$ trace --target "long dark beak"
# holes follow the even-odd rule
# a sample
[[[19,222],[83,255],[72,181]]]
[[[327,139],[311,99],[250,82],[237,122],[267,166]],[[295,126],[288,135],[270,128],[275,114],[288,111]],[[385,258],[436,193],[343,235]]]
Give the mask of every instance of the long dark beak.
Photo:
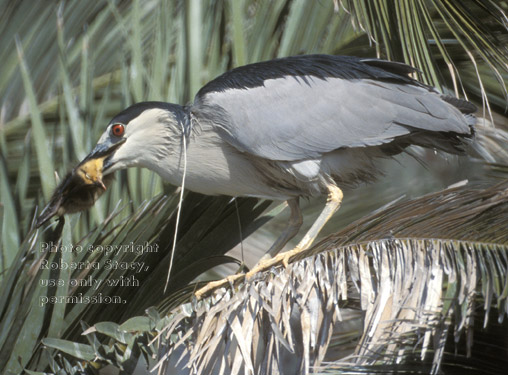
[[[121,139],[113,143],[109,141],[103,143],[97,144],[95,148],[91,151],[89,155],[86,156],[80,164],[83,164],[91,160],[96,159],[104,159],[104,162],[102,170],[104,172],[113,165],[110,161],[110,156],[112,156],[115,150],[119,148],[124,142],[125,144],[126,139]]]

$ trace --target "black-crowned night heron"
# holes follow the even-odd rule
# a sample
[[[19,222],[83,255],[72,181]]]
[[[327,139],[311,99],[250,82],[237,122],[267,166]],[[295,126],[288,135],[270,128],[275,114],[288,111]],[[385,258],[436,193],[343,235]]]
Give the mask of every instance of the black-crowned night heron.
[[[273,256],[297,233],[302,223],[298,198],[327,194],[328,200],[323,211],[294,251],[308,248],[329,218],[339,207],[343,196],[340,188],[374,180],[380,173],[375,163],[376,159],[398,154],[412,144],[453,153],[462,153],[465,141],[472,139],[475,107],[467,101],[443,95],[436,90],[409,77],[416,69],[401,63],[345,56],[309,55],[284,58],[248,65],[231,70],[205,85],[197,94],[193,103],[187,106],[157,102],[138,103],[126,109],[113,118],[86,161],[103,160],[103,173],[108,174],[127,167],[144,167],[152,170],[174,185],[181,185],[185,169],[185,189],[209,195],[245,196],[287,201],[291,214],[287,228],[268,252]]]

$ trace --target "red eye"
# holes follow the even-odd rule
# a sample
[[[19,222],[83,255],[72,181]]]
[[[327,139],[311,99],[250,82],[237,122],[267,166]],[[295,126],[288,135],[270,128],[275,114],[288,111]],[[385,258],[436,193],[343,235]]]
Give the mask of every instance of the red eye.
[[[125,128],[123,124],[114,124],[111,129],[111,133],[115,136],[120,137],[124,134]]]

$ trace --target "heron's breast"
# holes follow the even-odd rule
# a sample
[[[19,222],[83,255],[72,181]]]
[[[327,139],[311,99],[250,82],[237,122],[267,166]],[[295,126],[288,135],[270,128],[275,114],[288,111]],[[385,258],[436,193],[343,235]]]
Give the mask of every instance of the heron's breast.
[[[209,195],[250,196],[278,200],[285,200],[291,197],[285,193],[278,191],[268,184],[262,173],[248,155],[240,152],[223,140],[217,134],[209,132],[193,135],[186,149],[174,150],[156,165],[146,167],[153,170],[170,183],[180,187],[185,177],[185,189],[204,194]]]

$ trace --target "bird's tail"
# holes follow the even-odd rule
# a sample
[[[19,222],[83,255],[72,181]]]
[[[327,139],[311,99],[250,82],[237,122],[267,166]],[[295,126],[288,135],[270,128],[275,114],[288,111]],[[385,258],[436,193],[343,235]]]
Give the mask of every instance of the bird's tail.
[[[490,163],[494,163],[500,160],[508,160],[508,151],[500,145],[507,144],[508,138],[508,133],[500,129],[496,128],[483,117],[479,118],[473,114],[477,111],[477,107],[472,103],[464,99],[460,99],[453,96],[443,95],[440,97],[445,101],[451,104],[462,112],[471,130],[471,136],[461,137],[464,142],[464,149],[466,153],[473,157],[484,160]]]
[[[467,153],[471,156],[480,159],[482,159],[489,163],[500,163],[498,162],[506,163],[508,160],[508,149],[506,145],[508,145],[508,133],[502,129],[495,127],[486,120],[482,118],[474,118],[476,122],[474,126],[475,138],[467,147]]]

